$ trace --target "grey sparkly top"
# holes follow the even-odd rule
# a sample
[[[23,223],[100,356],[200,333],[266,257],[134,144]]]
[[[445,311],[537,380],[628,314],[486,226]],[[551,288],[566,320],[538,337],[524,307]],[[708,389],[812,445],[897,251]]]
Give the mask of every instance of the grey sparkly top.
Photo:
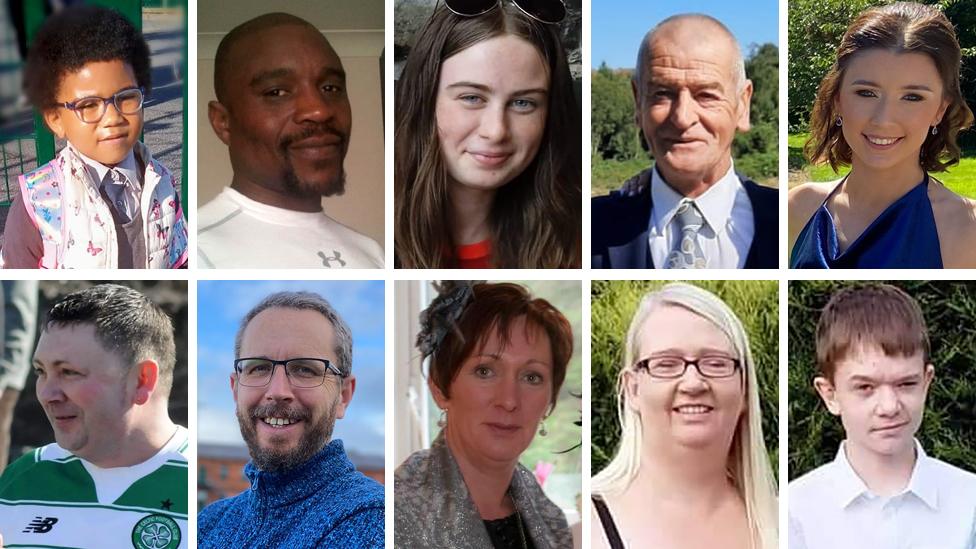
[[[472,501],[458,466],[447,445],[442,431],[430,448],[412,454],[395,471],[394,483],[395,505],[394,546],[398,548],[413,548],[417,547],[467,549],[491,549],[492,545],[483,522]],[[573,547],[572,538],[563,512],[547,498],[530,471],[519,464],[514,472],[510,487],[510,492],[525,525],[527,534],[537,549],[569,549]]]

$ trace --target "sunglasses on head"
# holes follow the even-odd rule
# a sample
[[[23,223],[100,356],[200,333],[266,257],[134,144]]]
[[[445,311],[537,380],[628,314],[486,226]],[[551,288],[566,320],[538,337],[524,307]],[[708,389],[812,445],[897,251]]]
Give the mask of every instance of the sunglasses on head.
[[[518,8],[527,15],[540,22],[551,24],[558,23],[566,17],[566,9],[562,0],[509,0]],[[460,16],[472,17],[482,15],[499,6],[503,0],[445,0],[445,4],[449,10]]]

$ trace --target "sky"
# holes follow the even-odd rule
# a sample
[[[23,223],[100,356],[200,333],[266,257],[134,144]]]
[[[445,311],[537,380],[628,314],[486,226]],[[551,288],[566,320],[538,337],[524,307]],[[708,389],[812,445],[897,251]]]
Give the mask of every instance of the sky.
[[[281,290],[302,290],[315,292],[326,298],[350,327],[353,337],[353,371],[357,381],[355,393],[344,418],[337,420],[333,437],[342,439],[346,448],[364,455],[382,457],[384,452],[384,317],[384,286],[382,281],[201,281],[198,286],[198,438],[200,442],[244,444],[236,418],[229,380],[234,358],[233,348],[236,332],[243,316],[266,295]]]
[[[593,0],[592,5],[591,49],[591,68],[597,68],[604,60],[610,68],[633,68],[638,48],[644,35],[658,22],[666,17],[680,13],[703,13],[714,17],[725,24],[738,39],[744,55],[748,55],[751,44],[778,43],[778,0],[748,0],[742,3],[726,0],[683,0],[679,2],[668,2],[640,0]]]

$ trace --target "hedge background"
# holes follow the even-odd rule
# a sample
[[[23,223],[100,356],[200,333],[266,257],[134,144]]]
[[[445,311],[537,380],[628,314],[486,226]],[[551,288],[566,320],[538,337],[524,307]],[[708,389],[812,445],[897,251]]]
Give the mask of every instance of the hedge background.
[[[903,289],[918,301],[929,329],[935,377],[929,391],[923,422],[917,436],[927,454],[971,471],[976,470],[976,372],[972,358],[976,345],[976,283],[941,281],[894,281],[889,283]],[[846,281],[791,281],[789,287],[788,433],[789,437],[788,469],[791,480],[818,466],[833,460],[844,435],[840,420],[828,413],[812,386],[815,370],[815,328],[822,309],[832,294],[841,288],[865,283]]]
[[[591,286],[591,464],[594,475],[606,465],[616,449],[619,433],[615,399],[616,380],[623,354],[623,343],[631,320],[643,295],[668,283],[668,281],[594,281]],[[775,471],[778,452],[778,281],[687,281],[713,292],[727,303],[742,321],[748,334],[758,374],[764,436],[768,453]]]

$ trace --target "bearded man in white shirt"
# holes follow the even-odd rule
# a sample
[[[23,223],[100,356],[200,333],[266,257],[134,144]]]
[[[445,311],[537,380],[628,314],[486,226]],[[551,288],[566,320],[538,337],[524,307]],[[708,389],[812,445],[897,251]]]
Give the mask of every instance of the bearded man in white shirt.
[[[816,349],[819,374],[813,384],[830,413],[840,417],[846,436],[834,460],[795,480],[789,484],[789,547],[793,549],[902,549],[971,549],[976,547],[976,475],[926,455],[919,441],[913,437],[921,425],[927,394],[936,370],[930,362],[930,346],[924,319],[916,301],[900,289],[886,284],[847,288],[834,294],[821,315],[816,334]]]
[[[228,147],[234,176],[229,187],[199,209],[198,234],[198,257],[201,268],[383,268],[383,250],[375,241],[327,216],[322,210],[322,197],[343,194],[345,175],[343,164],[348,149],[351,130],[351,110],[346,88],[346,75],[339,57],[320,31],[303,19],[283,13],[261,15],[234,28],[220,42],[215,57],[214,83],[217,100],[208,104],[208,117],[215,133]]]

